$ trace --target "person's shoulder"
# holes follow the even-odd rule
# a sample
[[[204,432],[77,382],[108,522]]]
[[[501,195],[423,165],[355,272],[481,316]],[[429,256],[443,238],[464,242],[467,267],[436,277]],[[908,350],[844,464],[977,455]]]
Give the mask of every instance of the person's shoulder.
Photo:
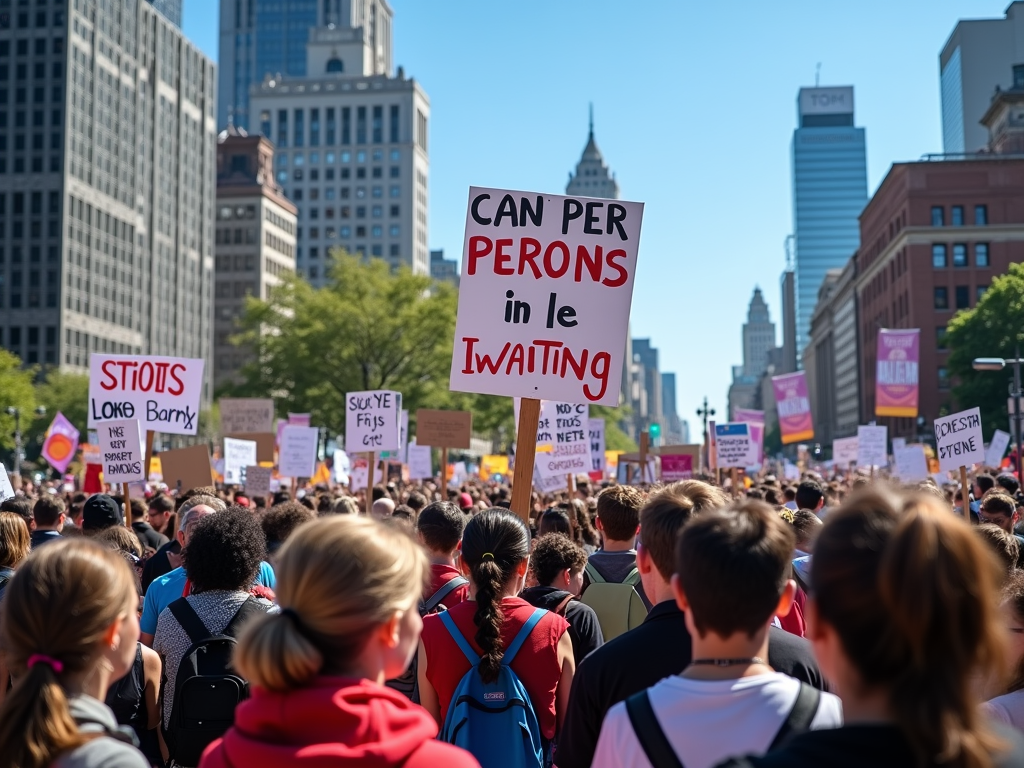
[[[1024,768],[1024,733],[1015,728],[1000,722],[993,722],[992,729],[1000,739],[1007,744],[1007,749],[992,756],[995,768]]]
[[[404,764],[404,768],[435,768],[441,764],[447,768],[480,768],[478,761],[468,752],[458,747],[432,739],[427,739],[408,758]]]
[[[101,736],[90,740],[61,757],[54,764],[55,768],[149,768],[149,763],[138,749],[127,743],[108,736]]]
[[[565,612],[565,617],[572,623],[579,621],[599,623],[597,615],[592,607],[577,599],[573,599],[567,606]]]
[[[179,567],[153,580],[150,586],[150,590],[157,590],[172,589],[177,585],[184,581],[186,577],[185,572],[183,567]]]

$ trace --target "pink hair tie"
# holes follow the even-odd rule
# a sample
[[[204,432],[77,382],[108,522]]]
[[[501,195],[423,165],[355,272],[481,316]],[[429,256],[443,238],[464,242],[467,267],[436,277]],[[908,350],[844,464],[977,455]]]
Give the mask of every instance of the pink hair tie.
[[[39,664],[44,664],[51,667],[55,673],[63,673],[64,666],[62,662],[49,656],[38,654],[34,655],[30,656],[27,662],[27,667],[30,669]]]

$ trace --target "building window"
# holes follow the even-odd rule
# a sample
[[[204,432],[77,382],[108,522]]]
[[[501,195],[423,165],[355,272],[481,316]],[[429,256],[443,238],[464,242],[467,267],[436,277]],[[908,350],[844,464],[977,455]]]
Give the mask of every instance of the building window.
[[[944,208],[940,206],[933,206],[931,209],[931,225],[939,227],[944,226]]]
[[[965,309],[970,307],[969,288],[968,286],[956,286],[955,291],[955,303],[956,309]]]
[[[963,206],[952,206],[951,211],[951,226],[964,226],[964,210]]]
[[[390,105],[390,143],[399,143],[399,105]]]
[[[989,286],[983,285],[977,285],[976,288],[976,303],[981,301],[988,287]]]
[[[390,256],[396,258],[400,256],[400,246],[397,244],[391,244],[389,247]]]
[[[945,268],[947,265],[947,247],[943,244],[933,244],[932,248],[933,260],[933,268]]]
[[[400,159],[400,150],[396,149],[392,149],[390,152],[390,160],[393,162],[398,162]]]
[[[341,107],[341,114],[342,123],[341,136],[341,144],[346,145],[351,144],[351,107]],[[342,162],[349,162],[349,153],[343,153]]]
[[[277,134],[275,140],[278,148],[283,148],[288,146],[288,129],[287,110],[281,108],[278,112],[278,125]]]
[[[936,329],[936,343],[938,351],[945,351],[947,348],[947,326],[938,326]]]
[[[378,238],[382,237],[382,227],[378,225],[374,225],[372,228],[372,235],[374,238]]]
[[[953,267],[968,267],[967,250],[967,246],[964,244],[953,244]]]
[[[374,106],[373,108],[372,119],[373,143],[378,144],[383,143],[383,110],[382,106]]]
[[[367,141],[367,110],[365,106],[357,107],[356,130],[356,144],[365,144]]]
[[[976,226],[984,226],[988,225],[987,205],[976,205],[974,209],[974,222]]]
[[[975,245],[975,267],[989,267],[989,245],[986,243],[979,243]]]
[[[351,235],[351,228],[348,226],[342,226],[340,229],[340,236],[343,238],[349,238]]]
[[[391,225],[389,228],[389,237],[400,237],[400,227],[397,225]]]
[[[319,146],[320,140],[320,126],[319,109],[312,108],[310,112],[310,146]]]
[[[950,384],[948,368],[944,367],[940,367],[938,370],[938,388],[941,390],[947,390],[950,388]]]
[[[294,146],[299,147],[304,145],[304,109],[294,109]]]
[[[326,108],[326,145],[333,146],[336,141],[336,129],[335,108]],[[326,162],[333,163],[334,161],[333,153],[327,153],[330,159]]]
[[[948,292],[948,288],[944,286],[934,287],[934,308],[937,310],[947,310],[949,307]]]

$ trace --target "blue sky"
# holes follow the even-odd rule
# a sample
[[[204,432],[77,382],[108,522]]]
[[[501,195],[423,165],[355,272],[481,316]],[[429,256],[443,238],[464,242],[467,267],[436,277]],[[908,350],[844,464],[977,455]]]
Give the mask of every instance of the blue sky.
[[[704,395],[723,414],[732,365],[741,363],[741,327],[754,286],[762,287],[774,321],[780,326],[779,276],[784,266],[784,239],[792,228],[789,144],[795,125],[797,88],[814,84],[816,63],[821,63],[821,85],[855,85],[856,124],[867,129],[869,191],[876,189],[892,162],[918,159],[924,153],[941,151],[938,53],[959,18],[1002,17],[1009,0],[860,0],[694,1],[690,0],[516,0],[391,0],[395,13],[395,63],[420,82],[432,100],[430,245],[453,257],[461,253],[467,189],[475,185],[561,193],[586,141],[588,102],[594,102],[597,142],[619,181],[623,198],[647,203],[631,317],[633,337],[650,337],[660,350],[662,370],[677,372],[678,414],[696,425],[695,411]],[[216,0],[185,0],[184,31],[210,55],[216,56],[218,15]]]

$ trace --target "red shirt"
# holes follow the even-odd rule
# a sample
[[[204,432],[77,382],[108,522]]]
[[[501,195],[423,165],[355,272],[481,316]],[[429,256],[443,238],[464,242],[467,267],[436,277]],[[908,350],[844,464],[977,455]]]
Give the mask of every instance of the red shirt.
[[[449,581],[461,575],[455,567],[443,564],[432,564],[431,569],[431,583],[423,597],[425,601],[430,599],[435,593]],[[448,609],[467,600],[469,591],[468,584],[454,589],[445,596],[441,603]]]
[[[562,617],[548,611],[534,628],[510,666],[526,688],[536,712],[543,737],[553,739],[556,731],[556,693],[561,671],[557,656],[557,644],[570,624]],[[439,616],[425,616],[422,638],[427,658],[427,678],[437,693],[442,717],[447,715],[452,696],[465,673],[471,669],[470,663],[442,623]],[[533,613],[534,607],[520,597],[503,599],[504,620],[501,631],[502,646],[507,649],[516,635]],[[466,601],[449,609],[448,614],[477,654],[482,651],[475,639],[477,628],[473,621],[477,606],[475,601]]]

